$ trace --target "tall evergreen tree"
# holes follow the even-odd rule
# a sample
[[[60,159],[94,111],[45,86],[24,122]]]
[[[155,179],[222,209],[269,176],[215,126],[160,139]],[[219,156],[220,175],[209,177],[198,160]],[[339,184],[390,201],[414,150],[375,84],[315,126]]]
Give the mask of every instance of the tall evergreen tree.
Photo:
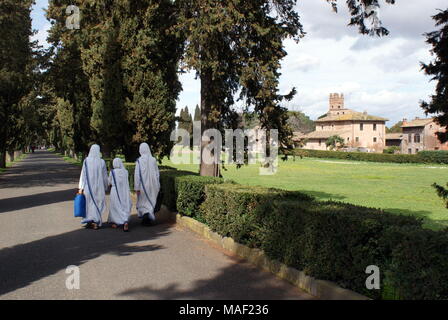
[[[25,100],[28,98],[33,86],[33,72],[35,43],[30,42],[30,38],[33,34],[32,30],[30,13],[33,0],[2,0],[0,4],[0,117],[0,168],[4,168],[6,164],[6,152],[15,150],[24,146],[23,135],[23,126],[24,118],[23,109],[26,104]]]
[[[54,145],[60,150],[71,150],[76,153],[82,153],[86,155],[89,149],[89,145],[94,141],[90,124],[92,112],[91,104],[92,100],[89,84],[89,80],[83,69],[83,65],[81,57],[81,45],[83,38],[80,30],[69,30],[66,25],[66,8],[73,2],[68,0],[50,0],[47,12],[47,18],[52,24],[47,41],[51,44],[47,54],[47,60],[41,94],[41,101],[48,117],[44,120],[47,125],[47,137],[50,143]]]
[[[79,140],[84,146],[94,141],[102,144],[102,152],[108,155],[121,150],[129,161],[133,161],[138,155],[138,144],[145,141],[149,143],[155,155],[163,156],[168,154],[172,146],[170,135],[175,126],[176,100],[181,88],[177,75],[178,62],[182,49],[182,42],[174,35],[166,32],[175,22],[174,6],[172,1],[139,0],[79,0],[74,2],[67,0],[52,0],[50,4],[48,16],[54,22],[50,34],[53,46],[52,68],[59,72],[52,72],[58,75],[62,86],[57,87],[53,101],[65,111],[61,112],[67,119],[57,118],[54,125],[68,128],[65,124],[71,124],[75,130],[65,130],[63,134],[73,134],[73,139],[62,139],[67,143],[76,145]],[[65,25],[65,9],[72,4],[78,5],[81,13],[80,30],[68,30]],[[67,64],[57,63],[65,58]],[[81,123],[84,131],[77,130]],[[66,110],[70,104],[72,112]],[[54,132],[53,137],[59,136]]]
[[[153,0],[126,0],[115,2],[119,24],[118,40],[121,46],[122,54],[122,62],[125,120],[125,131],[123,151],[128,161],[134,160],[138,155],[138,145],[142,142],[148,142],[154,154],[161,157],[169,154],[173,145],[170,139],[171,133],[175,128],[176,100],[181,89],[177,74],[179,61],[182,50],[182,42],[174,35],[167,32],[175,22],[175,7],[172,1],[168,0],[157,1]]]
[[[435,94],[431,96],[431,101],[427,102],[422,102],[421,106],[427,114],[435,114],[436,121],[443,127],[448,128],[448,8],[433,17],[439,29],[435,31],[426,34],[427,38],[426,42],[432,46],[431,54],[435,55],[435,60],[428,64],[422,64],[422,68],[427,75],[431,76],[431,80],[437,81],[436,90]],[[445,129],[445,132],[439,132],[438,137],[441,142],[444,142],[448,141],[448,134]]]
[[[191,114],[190,114],[187,106],[183,109],[181,109],[179,120],[179,129],[183,129],[187,131],[190,135],[190,137],[193,133],[193,122]]]
[[[125,126],[125,120],[123,81],[121,64],[123,56],[123,51],[119,40],[121,8],[119,0],[98,0],[96,1],[81,1],[80,8],[82,15],[82,25],[80,30],[82,38],[81,47],[81,57],[83,70],[88,79],[91,98],[92,115],[91,120],[92,138],[101,144],[103,156],[109,157],[124,144],[123,134]]]
[[[196,104],[194,115],[194,121],[201,121],[201,111],[198,104],[197,106]]]

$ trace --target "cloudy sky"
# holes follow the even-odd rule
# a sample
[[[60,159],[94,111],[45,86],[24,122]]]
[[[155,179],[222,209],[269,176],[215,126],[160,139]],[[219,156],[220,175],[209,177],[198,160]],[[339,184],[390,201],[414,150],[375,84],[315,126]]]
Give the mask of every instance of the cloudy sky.
[[[299,0],[297,7],[307,34],[299,44],[289,40],[284,42],[288,55],[282,62],[282,75],[280,83],[280,91],[285,94],[293,87],[297,87],[298,93],[292,102],[287,105],[290,109],[303,111],[314,120],[328,110],[328,93],[335,92],[344,93],[346,98],[346,107],[390,119],[389,126],[404,118],[425,117],[419,106],[419,101],[428,97],[434,91],[434,85],[420,70],[420,62],[428,62],[432,59],[423,33],[435,30],[431,16],[437,13],[437,9],[447,9],[447,0],[397,0],[394,6],[384,4],[380,10],[380,16],[383,23],[390,31],[390,35],[382,38],[375,38],[359,35],[356,27],[348,27],[349,15],[341,0],[339,13],[335,14],[325,0]],[[184,89],[179,98],[178,107],[188,106],[191,112],[200,100],[200,92],[199,81],[194,79],[194,74],[186,74],[181,77]],[[35,37],[44,45],[49,24],[45,19],[43,8],[47,7],[47,0],[37,0],[32,14],[33,18],[33,26],[38,32]]]

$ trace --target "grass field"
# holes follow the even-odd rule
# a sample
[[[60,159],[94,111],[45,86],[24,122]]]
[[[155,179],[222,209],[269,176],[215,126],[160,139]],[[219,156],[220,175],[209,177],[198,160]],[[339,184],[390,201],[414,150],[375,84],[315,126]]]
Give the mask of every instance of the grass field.
[[[227,171],[223,171],[223,176],[242,184],[266,186],[291,190],[299,190],[323,200],[336,200],[354,204],[383,209],[392,213],[412,215],[424,218],[426,227],[437,229],[448,226],[448,211],[431,186],[434,182],[445,185],[448,181],[448,166],[438,165],[409,164],[376,163],[306,158],[297,160],[280,161],[277,174],[270,176],[262,176],[258,174],[258,165],[252,165],[237,169],[233,166],[229,166]],[[194,172],[198,172],[198,165],[174,165],[170,160],[165,160],[163,164]]]

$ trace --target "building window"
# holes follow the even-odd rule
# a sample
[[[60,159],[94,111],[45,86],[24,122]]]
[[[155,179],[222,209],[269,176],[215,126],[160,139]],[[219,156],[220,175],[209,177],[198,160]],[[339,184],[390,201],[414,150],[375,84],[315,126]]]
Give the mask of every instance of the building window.
[[[373,140],[374,143],[378,142],[377,141],[377,137],[374,137]]]
[[[420,134],[415,134],[414,137],[414,142],[416,143],[420,143]]]
[[[410,132],[408,135],[408,141],[411,142],[412,142],[412,135]]]
[[[409,154],[412,154],[412,149],[409,148],[408,151]]]
[[[373,124],[373,131],[376,131],[377,129],[377,124]]]
[[[319,146],[321,146],[321,140],[319,138]]]
[[[356,142],[359,142],[359,137],[356,137]]]
[[[324,126],[321,126],[321,129],[324,130]]]
[[[362,122],[360,125],[360,131],[363,131],[364,125]]]
[[[416,150],[416,153],[420,152],[419,151],[418,147]]]

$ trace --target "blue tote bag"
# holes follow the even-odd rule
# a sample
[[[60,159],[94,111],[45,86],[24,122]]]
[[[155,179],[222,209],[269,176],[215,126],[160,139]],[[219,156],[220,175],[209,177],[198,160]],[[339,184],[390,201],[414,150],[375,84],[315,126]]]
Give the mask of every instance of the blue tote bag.
[[[84,194],[77,194],[74,201],[74,216],[77,217],[85,218],[86,216],[86,199]]]

